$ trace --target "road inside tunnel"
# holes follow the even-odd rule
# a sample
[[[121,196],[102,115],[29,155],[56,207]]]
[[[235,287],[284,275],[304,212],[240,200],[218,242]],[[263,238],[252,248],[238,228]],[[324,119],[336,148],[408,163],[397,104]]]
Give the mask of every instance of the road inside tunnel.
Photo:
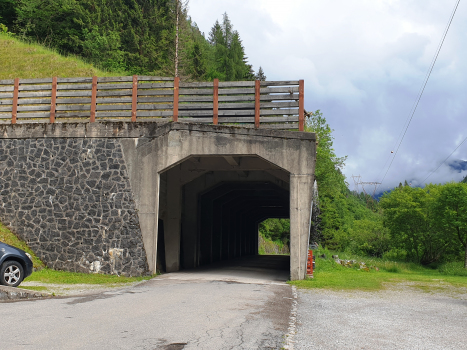
[[[267,284],[282,284],[290,279],[290,256],[286,255],[254,255],[250,256],[246,256],[202,266],[194,269],[183,269],[179,271],[165,274],[161,276],[165,279],[169,279],[189,281],[218,281],[240,283]]]

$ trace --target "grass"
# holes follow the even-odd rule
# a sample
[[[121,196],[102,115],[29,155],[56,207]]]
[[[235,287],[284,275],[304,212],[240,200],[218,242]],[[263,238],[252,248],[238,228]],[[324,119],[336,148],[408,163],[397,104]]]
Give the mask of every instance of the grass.
[[[150,279],[155,276],[131,277],[127,277],[114,275],[92,274],[58,271],[46,268],[44,263],[35,255],[25,242],[18,238],[16,235],[0,222],[0,241],[21,249],[29,253],[33,258],[33,263],[36,270],[33,274],[24,280],[27,281],[35,281],[43,283],[58,284],[91,284],[114,285],[119,285],[127,283],[131,283]],[[29,287],[25,287],[25,289],[40,290],[46,290],[44,289],[37,289],[38,287]]]
[[[463,266],[461,262],[453,262],[442,265],[436,269],[421,266],[413,263],[388,261],[383,259],[369,258],[364,258],[345,253],[334,253],[320,249],[316,253],[316,268],[313,279],[308,279],[300,281],[293,281],[289,283],[300,288],[325,288],[335,290],[355,290],[372,291],[384,289],[397,284],[405,284],[426,292],[447,291],[459,291],[466,292],[467,284],[467,270]],[[331,257],[332,254],[338,254],[340,259],[364,261],[371,271],[364,271],[359,269],[357,263],[355,267],[349,268],[336,263]],[[326,258],[320,258],[321,254],[325,254]]]
[[[9,35],[0,33],[0,80],[19,78],[49,78],[54,76],[63,77],[77,77],[104,76],[111,76],[128,75],[123,72],[105,72],[96,68],[92,65],[84,62],[78,58],[71,56],[62,56],[53,50],[45,48],[37,44],[32,44],[23,42]]]
[[[34,253],[27,245],[24,241],[20,240],[16,235],[0,222],[0,241],[10,245],[21,249],[28,253],[32,256],[33,264],[36,269],[40,269],[46,266]]]
[[[154,276],[131,277],[127,277],[114,275],[92,274],[69,272],[52,270],[47,268],[35,272],[24,280],[28,282],[33,281],[52,284],[89,284],[112,285],[130,283],[151,279]]]

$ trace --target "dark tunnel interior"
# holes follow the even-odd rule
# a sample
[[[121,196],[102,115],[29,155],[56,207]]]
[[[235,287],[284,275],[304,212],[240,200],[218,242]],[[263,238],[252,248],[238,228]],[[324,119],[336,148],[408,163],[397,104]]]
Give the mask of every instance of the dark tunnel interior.
[[[158,270],[165,271],[167,257],[178,255],[179,263],[178,269],[190,269],[222,261],[258,254],[258,225],[267,218],[289,218],[290,208],[288,173],[258,157],[254,160],[249,157],[236,157],[237,167],[221,157],[210,159],[206,168],[201,170],[197,168],[198,176],[194,176],[186,164],[180,164],[178,169],[170,169],[161,175],[160,213],[157,250]],[[173,198],[168,197],[171,176],[188,179],[180,182],[180,204],[176,213],[170,203]],[[179,232],[168,232],[167,222],[175,217],[180,217]],[[177,243],[179,250],[177,251],[166,242],[179,235]],[[241,163],[249,165],[249,168],[241,167]],[[184,162],[190,164],[190,159]]]

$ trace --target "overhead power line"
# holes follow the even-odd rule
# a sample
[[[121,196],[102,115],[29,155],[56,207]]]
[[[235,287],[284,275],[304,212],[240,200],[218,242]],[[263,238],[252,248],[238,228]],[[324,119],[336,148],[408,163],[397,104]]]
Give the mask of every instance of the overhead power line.
[[[406,126],[402,136],[396,150],[395,151],[391,161],[387,169],[385,174],[380,183],[380,187],[381,186],[390,169],[404,139],[408,129],[416,111],[429,79],[433,70],[435,64],[444,42],[457,9],[460,2],[460,0],[458,0],[455,5],[449,20],[435,54],[431,64],[429,68],[425,79],[415,103],[411,113],[409,113],[408,122],[404,123]]]
[[[441,167],[452,155],[467,139],[467,136],[451,153],[443,162],[439,164],[439,166],[428,175],[423,181],[424,184],[426,180]]]

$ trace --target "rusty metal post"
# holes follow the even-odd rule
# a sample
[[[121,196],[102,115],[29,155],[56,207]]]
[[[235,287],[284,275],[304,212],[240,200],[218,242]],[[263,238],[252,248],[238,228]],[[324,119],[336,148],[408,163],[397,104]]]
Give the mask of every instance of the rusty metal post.
[[[176,122],[178,121],[178,114],[179,94],[179,85],[180,79],[179,77],[175,77],[174,80],[174,92],[173,111],[173,121]]]
[[[97,76],[93,76],[92,85],[91,107],[90,122],[95,122],[96,111],[96,107],[97,103],[96,104],[97,96]]]
[[[304,131],[305,118],[304,115],[304,80],[299,80],[299,131]]]
[[[51,98],[50,117],[50,123],[54,123],[55,121],[56,106],[57,86],[57,76],[53,77],[52,85]]]
[[[133,74],[132,98],[132,107],[131,122],[136,122],[137,106],[137,102],[138,82],[138,76]]]
[[[216,125],[218,124],[218,97],[219,85],[219,81],[216,77],[213,82],[213,124]]]
[[[12,119],[11,123],[14,124],[16,124],[17,120],[17,109],[18,105],[19,85],[19,78],[15,78],[14,83],[14,88],[12,106]]]
[[[260,80],[256,80],[255,83],[255,127],[256,129],[260,127]]]

